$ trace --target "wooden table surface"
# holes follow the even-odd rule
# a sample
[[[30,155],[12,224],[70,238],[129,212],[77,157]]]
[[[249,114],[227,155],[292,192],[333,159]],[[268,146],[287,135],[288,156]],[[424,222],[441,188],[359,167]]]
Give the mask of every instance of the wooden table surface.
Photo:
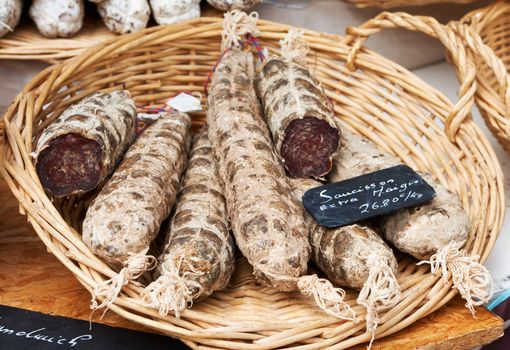
[[[0,186],[0,304],[17,307],[50,314],[88,320],[90,316],[90,295],[78,282],[70,272],[52,255],[48,253],[45,247],[25,219],[18,211],[18,205],[1,178]],[[400,332],[384,339],[375,342],[373,349],[403,350],[408,349],[467,349],[493,341],[503,335],[503,323],[501,319],[484,308],[477,308],[477,319],[473,318],[460,298],[456,298],[451,303]],[[99,312],[93,315],[93,321],[114,326],[140,330],[145,330],[141,326],[126,320],[109,311],[101,321]],[[356,350],[366,349],[366,346],[356,346]]]

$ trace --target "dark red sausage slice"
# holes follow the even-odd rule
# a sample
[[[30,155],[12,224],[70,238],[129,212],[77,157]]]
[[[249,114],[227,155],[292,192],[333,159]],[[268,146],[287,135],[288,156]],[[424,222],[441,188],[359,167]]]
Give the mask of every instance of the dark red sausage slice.
[[[103,153],[99,143],[75,133],[71,133],[57,137],[49,142],[49,146],[41,152],[38,158],[36,169],[41,182],[45,189],[55,196],[65,196],[78,191],[88,191],[96,187],[100,181],[103,168]]]
[[[281,149],[281,154],[285,162],[285,164],[291,176],[299,178],[318,177],[324,176],[331,170],[332,164],[331,156],[336,152],[339,144],[339,135],[338,130],[334,128],[327,122],[313,117],[305,117],[291,122],[286,129]]]

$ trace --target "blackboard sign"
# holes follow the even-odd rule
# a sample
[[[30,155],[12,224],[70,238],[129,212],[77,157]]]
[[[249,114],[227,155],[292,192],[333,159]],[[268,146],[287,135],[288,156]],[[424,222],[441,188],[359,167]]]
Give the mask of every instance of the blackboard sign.
[[[164,336],[140,332],[93,323],[91,328],[89,322],[58,316],[53,316],[12,307],[0,305],[0,349],[13,350],[65,350],[69,349],[90,350],[111,350],[115,349],[130,350],[161,350],[166,349],[185,350],[190,349],[182,343],[174,339]]]
[[[396,166],[357,177],[308,190],[302,198],[304,206],[321,226],[330,228],[344,226],[374,217],[390,213],[400,209],[419,205],[429,201],[435,196],[435,191],[420,175],[407,166],[403,165]]]

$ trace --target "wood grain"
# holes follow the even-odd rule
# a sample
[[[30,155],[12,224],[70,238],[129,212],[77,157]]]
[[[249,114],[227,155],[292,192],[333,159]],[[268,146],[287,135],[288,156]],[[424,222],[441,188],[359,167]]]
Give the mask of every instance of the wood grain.
[[[464,307],[465,301],[458,296],[448,304],[427,317],[416,322],[409,327],[391,336],[376,341],[372,349],[375,350],[400,350],[404,349],[423,350],[463,350],[490,343],[503,335],[502,320],[491,312],[484,308],[477,308],[476,319],[474,319],[468,309]],[[352,350],[362,350],[366,348],[365,346],[356,346]]]
[[[49,254],[23,216],[18,213],[18,205],[2,179],[0,185],[0,256],[0,304],[12,306],[50,314],[88,320],[91,315],[89,307],[90,295],[73,276],[53,255]],[[442,350],[467,349],[493,341],[503,335],[503,323],[501,319],[484,308],[477,308],[477,316],[475,320],[465,307],[462,299],[456,298],[451,303],[407,328],[391,336],[375,342],[373,350],[403,350],[407,349],[426,350],[437,349]],[[92,315],[92,321],[113,326],[152,332],[109,311],[101,320],[101,312],[97,312]],[[356,350],[366,349],[366,344],[352,348]]]

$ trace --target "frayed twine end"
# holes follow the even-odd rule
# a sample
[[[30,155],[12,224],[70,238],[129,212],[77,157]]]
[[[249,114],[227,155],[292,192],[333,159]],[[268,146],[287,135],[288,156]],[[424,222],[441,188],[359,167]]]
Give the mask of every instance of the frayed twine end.
[[[317,305],[328,314],[341,319],[355,322],[356,316],[355,312],[351,308],[344,300],[345,292],[342,288],[335,288],[329,280],[319,278],[315,275],[301,276],[297,282],[297,287],[302,294],[313,297]]]
[[[456,244],[451,243],[446,246],[431,256],[429,260],[419,262],[417,265],[430,264],[432,273],[440,273],[445,283],[449,282],[449,273],[451,273],[453,282],[453,288],[457,289],[462,297],[466,300],[466,306],[475,318],[475,311],[474,307],[488,303],[492,297],[493,293],[493,282],[490,273],[483,265],[478,262],[479,256],[475,255],[471,256],[467,255],[467,251],[458,248]]]
[[[105,313],[106,312],[121,292],[123,287],[131,281],[135,280],[141,276],[145,272],[154,268],[155,268],[157,261],[155,257],[142,254],[131,254],[125,263],[121,271],[116,275],[110,279],[98,284],[92,291],[92,299],[90,307],[93,311],[106,307]],[[102,302],[98,303],[98,299],[102,299]]]
[[[390,308],[397,304],[401,298],[401,289],[395,276],[393,271],[389,265],[387,259],[380,258],[379,254],[372,254],[367,259],[367,263],[369,267],[369,275],[362,288],[357,299],[358,304],[366,307],[367,313],[365,317],[367,330],[371,335],[371,339],[367,349],[370,349],[375,339],[375,332],[380,322],[378,314],[378,311]]]
[[[258,20],[258,13],[253,12],[248,15],[247,13],[237,10],[233,10],[224,14],[222,38],[222,46],[221,44],[222,51],[232,47],[241,47],[242,36],[251,35],[255,36],[259,34],[259,31],[256,24]]]
[[[160,316],[166,316],[172,311],[176,318],[180,318],[180,313],[188,307],[193,306],[193,300],[196,296],[201,294],[202,288],[199,283],[195,281],[196,277],[200,274],[194,273],[185,273],[181,276],[179,272],[179,268],[164,262],[162,266],[162,272],[158,279],[145,288],[144,294],[142,298],[143,305],[159,310]],[[190,279],[190,274],[196,275]],[[192,293],[196,289],[199,293]]]
[[[282,57],[286,58],[290,60],[294,60],[304,65],[306,64],[306,57],[309,51],[309,48],[308,44],[304,38],[304,34],[303,30],[290,29],[284,39],[280,40],[281,52]]]

